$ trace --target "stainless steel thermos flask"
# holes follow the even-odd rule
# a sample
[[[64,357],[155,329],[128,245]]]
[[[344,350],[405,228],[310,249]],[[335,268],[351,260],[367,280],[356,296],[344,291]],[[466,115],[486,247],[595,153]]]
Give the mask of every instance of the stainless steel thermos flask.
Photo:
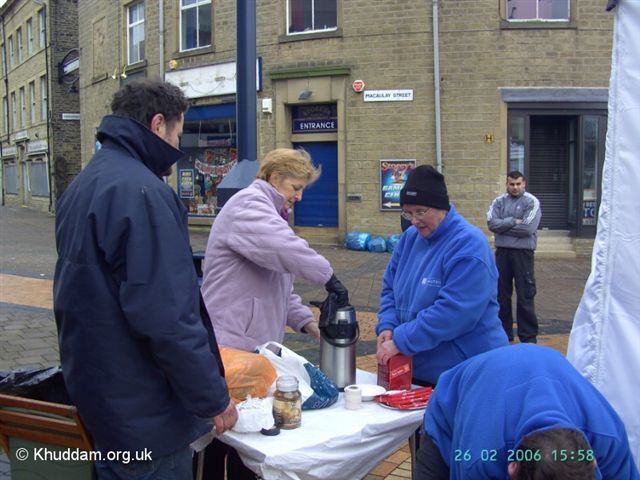
[[[359,330],[354,307],[348,306],[337,309],[333,318],[324,319],[320,326],[321,337],[320,344],[320,368],[334,383],[340,390],[349,385],[356,383],[356,344],[359,337]]]

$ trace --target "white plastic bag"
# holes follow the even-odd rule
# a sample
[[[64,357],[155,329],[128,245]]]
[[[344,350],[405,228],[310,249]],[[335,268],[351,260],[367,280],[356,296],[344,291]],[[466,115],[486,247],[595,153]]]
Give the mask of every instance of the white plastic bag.
[[[274,426],[273,407],[273,397],[259,398],[252,398],[250,395],[245,401],[241,402],[237,405],[238,419],[232,430],[240,433],[259,432],[263,429],[269,429]]]
[[[328,407],[337,401],[339,393],[337,388],[320,369],[313,365],[305,358],[286,347],[276,342],[268,342],[258,347],[258,352],[270,360],[277,372],[278,376],[289,375],[295,376],[298,380],[303,410],[316,409]],[[280,351],[279,355],[274,352]]]

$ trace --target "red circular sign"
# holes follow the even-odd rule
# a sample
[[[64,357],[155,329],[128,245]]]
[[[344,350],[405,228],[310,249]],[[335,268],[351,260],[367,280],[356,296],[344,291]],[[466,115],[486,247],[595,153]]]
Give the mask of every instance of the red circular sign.
[[[354,92],[359,93],[361,93],[363,90],[365,86],[365,84],[363,80],[354,80],[352,85]]]

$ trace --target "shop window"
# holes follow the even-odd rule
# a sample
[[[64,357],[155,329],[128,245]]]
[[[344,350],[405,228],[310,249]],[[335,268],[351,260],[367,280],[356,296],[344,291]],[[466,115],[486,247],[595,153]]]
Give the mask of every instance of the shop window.
[[[336,30],[337,26],[337,0],[287,0],[287,32],[290,34],[296,34],[332,30]]]
[[[128,64],[130,65],[142,61],[145,57],[145,20],[144,3],[140,2],[131,6],[127,9],[128,21],[127,37],[128,51]]]
[[[18,194],[18,182],[17,167],[16,162],[13,161],[9,162],[3,162],[3,172],[4,188],[6,193],[11,194]]]
[[[43,161],[34,161],[30,163],[29,173],[30,187],[32,196],[49,197],[49,185],[47,171],[47,164]]]
[[[211,0],[181,0],[180,13],[180,36],[181,40],[180,45],[180,50],[182,51],[211,46],[212,19],[211,10]]]
[[[506,7],[507,19],[510,21],[569,21],[570,7],[570,0],[506,0]]]
[[[191,216],[204,217],[209,217],[213,216],[217,207],[217,187],[224,177],[236,163],[237,157],[235,127],[235,117],[196,120],[185,120],[181,140],[180,149],[186,153],[185,157],[177,163],[177,188],[178,194]]]

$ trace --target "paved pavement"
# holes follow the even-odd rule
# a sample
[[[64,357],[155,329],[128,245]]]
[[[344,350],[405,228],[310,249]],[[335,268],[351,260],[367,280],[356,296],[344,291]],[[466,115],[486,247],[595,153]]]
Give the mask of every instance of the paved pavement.
[[[54,216],[21,208],[0,206],[0,370],[11,370],[21,367],[59,365],[55,326],[52,309],[52,281],[55,264]],[[574,313],[580,299],[590,267],[589,259],[540,259],[536,261],[538,292],[536,299],[537,312],[540,319],[540,342],[564,352]],[[358,346],[358,367],[375,372],[375,313],[379,305],[379,293],[382,275],[389,258],[387,253],[356,252],[328,245],[313,246],[332,263],[337,275],[349,290],[352,302],[356,308],[361,329],[361,340]],[[394,480],[410,477],[409,449],[404,446],[372,470],[366,480]],[[284,342],[313,362],[317,362],[319,346],[307,336],[288,332]],[[325,299],[324,288],[297,281],[295,287],[305,302]],[[208,232],[201,229],[190,232],[193,250],[204,250]],[[6,456],[0,455],[0,480],[9,478]]]

